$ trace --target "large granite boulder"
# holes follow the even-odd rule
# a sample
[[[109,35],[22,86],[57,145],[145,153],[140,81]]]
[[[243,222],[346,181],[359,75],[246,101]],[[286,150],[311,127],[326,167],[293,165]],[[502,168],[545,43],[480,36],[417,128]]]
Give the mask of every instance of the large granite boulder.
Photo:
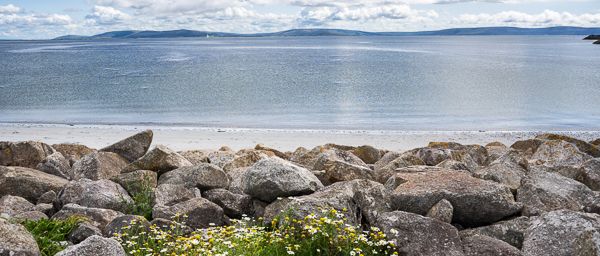
[[[485,145],[485,147],[488,153],[488,162],[492,162],[508,152],[510,150],[507,146],[500,142],[493,142]]]
[[[522,251],[501,240],[496,239],[488,236],[482,235],[471,235],[469,236],[462,236],[462,243],[465,256],[496,256],[500,255],[505,256],[520,256]]]
[[[167,146],[158,145],[143,156],[125,168],[124,172],[129,172],[137,170],[149,170],[157,172],[159,176],[164,173],[178,168],[188,166],[192,166],[192,163],[184,157],[172,150],[166,147]]]
[[[28,232],[26,228],[19,224],[12,223],[4,219],[0,218],[0,255],[13,256],[36,256],[41,255],[39,248],[33,236]]]
[[[531,157],[544,142],[544,140],[538,139],[529,139],[525,140],[517,141],[516,142],[512,144],[510,148],[516,150],[526,158],[531,158]]]
[[[220,167],[210,164],[204,163],[199,165],[194,166],[182,167],[165,173],[159,177],[158,184],[182,184],[188,187],[192,188],[196,187],[202,190],[208,190],[218,188],[229,188],[230,180],[228,176]]]
[[[443,199],[439,201],[439,202],[432,206],[432,208],[427,212],[426,217],[428,217],[436,219],[446,223],[451,223],[453,218],[453,211],[454,211],[453,207],[451,203],[445,199]]]
[[[200,191],[196,188],[189,188],[182,184],[162,184],[158,185],[154,193],[154,205],[160,205],[169,206],[189,200],[201,196]]]
[[[223,225],[225,220],[223,209],[217,205],[204,198],[196,198],[169,206],[155,206],[153,210],[153,218],[159,218],[173,220],[181,222],[185,222],[185,224],[192,228],[208,228],[211,224],[216,225]]]
[[[81,222],[71,232],[68,236],[68,240],[74,244],[78,244],[80,243],[89,237],[94,236],[94,235],[101,236],[103,235],[101,230],[95,226],[88,222]]]
[[[549,140],[543,142],[534,153],[531,158],[532,159],[546,166],[551,167],[557,168],[563,166],[578,166],[593,158],[589,155],[580,151],[576,146],[570,143],[563,140]]]
[[[467,229],[460,231],[461,236],[482,235],[488,236],[505,242],[521,250],[522,246],[525,232],[530,225],[530,217],[523,216],[512,219],[498,222],[488,226],[484,226],[471,229]]]
[[[595,194],[588,187],[581,183],[558,174],[544,171],[532,170],[524,180],[522,185],[517,192],[517,201],[524,204],[523,215],[529,216],[534,215],[538,215],[545,212],[562,209],[568,209],[576,211],[584,211],[593,208]]]
[[[527,164],[525,159],[521,157],[519,152],[515,150],[512,150],[501,156],[489,165],[474,172],[472,176],[482,179],[494,181],[506,185],[514,192],[521,186],[521,181],[527,176]]]
[[[133,227],[139,228],[144,227],[147,233],[150,229],[150,222],[142,216],[134,215],[122,215],[112,220],[104,229],[103,234],[107,237],[112,237],[116,234],[122,233],[128,227]]]
[[[585,153],[593,157],[600,157],[600,149],[596,146],[587,142],[571,137],[563,135],[555,134],[543,134],[536,136],[536,139],[545,140],[559,140],[567,142],[572,144],[577,147],[580,151]]]
[[[360,159],[344,151],[335,150],[331,150],[324,153],[320,154],[313,168],[314,171],[324,171],[323,178],[327,184],[343,181],[348,181],[356,179],[373,179],[373,171]],[[343,157],[348,156],[347,159]]]
[[[288,160],[290,156],[290,154],[282,152],[276,149],[266,146],[262,144],[257,144],[254,149],[258,150],[271,152],[276,156],[283,159]]]
[[[19,166],[23,167],[34,168],[49,155],[53,154],[56,151],[50,146],[42,142],[30,141],[25,141],[21,142],[0,142],[0,166]]]
[[[522,251],[525,256],[539,256],[543,255],[564,256],[576,255],[577,243],[575,242],[583,236],[587,235],[586,232],[598,232],[600,229],[600,215],[596,214],[584,213],[568,210],[559,210],[542,214],[539,218],[532,219],[530,227],[526,231]]]
[[[131,195],[142,192],[148,189],[155,189],[157,186],[157,173],[152,171],[146,170],[139,170],[127,173],[123,173],[111,179],[113,181],[120,185]]]
[[[235,157],[235,152],[227,150],[222,151],[221,149],[220,151],[218,151],[212,152],[208,154],[209,163],[216,165],[222,168],[228,163],[232,161]]]
[[[46,173],[60,177],[66,179],[71,179],[72,174],[70,162],[59,152],[54,153],[49,155],[37,165],[36,169]]]
[[[600,158],[596,158],[585,162],[580,168],[579,174],[575,179],[584,184],[594,191],[600,191]]]
[[[244,150],[246,151],[241,151],[236,154],[232,160],[223,165],[223,169],[226,173],[234,169],[239,168],[252,166],[253,164],[262,159],[272,157],[264,153],[259,150]]]
[[[41,195],[49,191],[59,192],[68,182],[68,180],[52,175],[36,170],[23,167],[6,167],[0,166],[0,196],[10,195],[23,197],[24,198],[31,202],[36,202]]]
[[[69,246],[64,250],[55,255],[58,256],[96,256],[100,255],[121,256],[125,256],[127,255],[121,245],[116,240],[109,238],[104,238],[100,236],[91,236],[86,239],[82,242],[76,245]]]
[[[189,150],[185,151],[179,151],[178,153],[188,160],[189,161],[194,165],[198,165],[204,163],[210,163],[208,156],[210,152],[206,150]]]
[[[34,209],[35,205],[31,203],[22,197],[7,195],[0,197],[0,216],[14,216],[21,213],[31,211]]]
[[[252,199],[249,195],[237,194],[231,192],[225,189],[213,189],[203,193],[204,198],[218,205],[223,209],[225,214],[229,217],[234,218],[240,218],[244,215],[249,216],[253,214],[253,203]]]
[[[254,197],[266,202],[271,202],[279,197],[298,196],[313,193],[324,186],[315,175],[306,169],[293,164],[284,160],[277,158],[268,158],[259,161],[242,174],[242,188],[243,192]]]
[[[368,145],[364,145],[356,148],[350,151],[352,154],[360,158],[364,163],[369,164],[375,164],[382,156],[382,155],[380,150]]]
[[[374,170],[377,170],[382,168],[394,160],[402,155],[402,153],[394,151],[390,151],[386,153],[385,153],[377,162],[373,164],[374,168]]]
[[[448,170],[443,170],[434,172],[400,173],[395,175],[386,182],[386,186],[391,192],[391,201],[393,209],[425,215],[432,206],[444,198],[454,206],[454,214],[453,221],[466,226],[479,226],[495,222],[504,218],[518,213],[522,208],[521,204],[514,201],[513,195],[508,187],[494,182],[478,179],[471,176],[469,172]]]
[[[86,179],[81,179],[81,180],[69,182],[59,194],[58,199],[62,205],[64,205],[72,203],[87,207],[110,209],[118,211],[123,211],[127,209],[129,204],[134,202],[125,189],[124,189],[118,184],[109,180],[100,180],[94,181]]]
[[[122,213],[113,210],[100,208],[94,208],[86,207],[75,204],[67,204],[62,207],[61,210],[56,213],[52,216],[52,219],[64,220],[74,216],[84,216],[90,224],[102,230],[113,220],[118,217],[123,215]]]
[[[73,179],[76,180],[85,178],[93,180],[110,179],[119,175],[129,164],[126,159],[117,154],[110,152],[95,152],[83,157],[73,164]]]
[[[68,160],[70,165],[72,165],[77,161],[83,157],[83,156],[88,155],[96,151],[96,150],[80,144],[63,143],[61,144],[53,144],[52,146],[55,150],[59,152]]]
[[[151,130],[146,130],[124,139],[114,144],[108,146],[104,148],[100,149],[100,151],[116,153],[126,159],[127,161],[132,162],[144,156],[150,147],[151,143],[152,143],[153,133]]]
[[[324,152],[329,150],[329,149],[323,146],[318,146],[310,150],[301,147],[297,149],[294,151],[289,159],[292,162],[306,168],[311,169],[314,167],[316,162],[319,155]]]
[[[451,225],[434,219],[422,216],[417,214],[399,211],[381,213],[377,220],[377,224],[387,236],[397,247],[397,251],[402,255],[431,255],[450,256],[455,255],[460,256],[464,255],[461,245],[461,241],[457,229]]]
[[[400,155],[386,164],[384,166],[382,161],[388,157],[393,157],[389,153],[383,156],[382,160],[376,164],[374,174],[375,180],[381,183],[385,183],[390,177],[399,172],[397,169],[412,166],[416,166],[425,165],[425,162],[418,157],[411,153],[405,153]]]

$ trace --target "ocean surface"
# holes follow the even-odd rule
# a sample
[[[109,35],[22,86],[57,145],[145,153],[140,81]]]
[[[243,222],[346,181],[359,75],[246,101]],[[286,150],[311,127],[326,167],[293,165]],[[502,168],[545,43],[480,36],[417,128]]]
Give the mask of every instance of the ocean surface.
[[[577,36],[489,36],[433,37],[326,37],[248,38],[144,39],[91,41],[0,41],[0,123],[139,124],[209,127],[355,130],[435,131],[470,130],[526,131],[531,130],[600,130],[600,47]]]

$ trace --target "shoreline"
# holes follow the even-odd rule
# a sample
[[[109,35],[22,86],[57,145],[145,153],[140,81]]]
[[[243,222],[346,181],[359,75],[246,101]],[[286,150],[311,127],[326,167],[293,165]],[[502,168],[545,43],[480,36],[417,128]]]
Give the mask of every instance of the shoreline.
[[[155,135],[154,139],[155,143],[165,145],[175,150],[210,149],[217,149],[222,146],[228,146],[234,149],[252,148],[257,144],[262,144],[285,151],[292,151],[299,147],[311,148],[328,143],[357,146],[367,145],[390,150],[405,150],[425,146],[431,141],[440,141],[457,142],[463,144],[477,144],[484,145],[491,142],[498,141],[510,145],[518,140],[533,137],[538,134],[548,132],[567,135],[587,141],[600,138],[600,131],[404,131],[368,130],[278,129],[236,128],[140,125],[81,125],[59,124],[5,123],[0,123],[0,141],[13,141],[36,140],[50,144],[61,143],[77,143],[96,148],[101,148],[127,137],[142,130],[152,129]]]

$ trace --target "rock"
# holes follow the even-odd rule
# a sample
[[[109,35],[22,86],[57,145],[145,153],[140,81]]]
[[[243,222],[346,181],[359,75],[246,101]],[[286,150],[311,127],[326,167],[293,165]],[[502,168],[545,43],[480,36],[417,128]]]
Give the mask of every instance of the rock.
[[[585,153],[581,152],[577,147],[570,143],[563,140],[549,140],[541,144],[532,156],[531,158],[540,161],[545,165],[550,167],[565,166],[577,166],[582,164],[586,161],[591,159],[591,157]]]
[[[155,206],[153,213],[153,218],[161,218],[183,222],[190,227],[196,229],[209,227],[211,223],[215,225],[221,225],[225,222],[223,210],[217,205],[204,198],[195,198],[170,206]]]
[[[241,218],[243,214],[249,216],[253,214],[253,203],[252,199],[249,195],[235,194],[225,189],[214,189],[205,192],[203,196],[210,201],[218,205],[223,209],[225,214],[231,218]]]
[[[596,147],[600,147],[600,138],[599,138],[597,139],[596,139],[592,141],[589,142],[590,144],[596,146]]]
[[[230,150],[226,150],[228,151],[218,151],[210,153],[209,153],[208,157],[209,159],[209,163],[216,165],[222,168],[229,162],[230,162],[234,159],[235,155],[235,153]]]
[[[596,214],[582,213],[569,210],[559,210],[542,214],[539,218],[533,219],[530,226],[525,233],[525,238],[522,251],[524,256],[535,255],[544,255],[563,256],[574,255],[577,248],[575,241],[588,231],[597,231],[600,227],[600,216]]]
[[[255,147],[256,150],[268,151],[273,153],[276,156],[285,160],[289,160],[290,156],[290,155],[287,154],[278,150],[268,147],[262,144],[257,144]]]
[[[33,209],[34,211],[38,211],[44,213],[46,216],[51,217],[52,217],[55,212],[55,210],[52,204],[40,203],[38,203]]]
[[[67,204],[62,207],[61,210],[52,216],[52,219],[56,219],[63,220],[67,219],[73,216],[85,216],[90,223],[101,230],[109,223],[114,219],[124,214],[113,210],[108,209],[96,208],[91,208],[82,206],[75,204]]]
[[[150,222],[151,226],[154,226],[159,229],[168,232],[177,232],[182,235],[186,236],[193,232],[195,230],[191,228],[178,222],[160,218],[155,218]]]
[[[18,214],[14,215],[12,219],[16,221],[17,222],[22,222],[27,220],[30,221],[38,221],[44,219],[48,219],[48,216],[42,212],[36,211],[29,211],[25,212],[22,212]]]
[[[40,204],[52,204],[57,198],[57,193],[51,190],[43,194],[38,198],[37,203]]]
[[[201,193],[198,189],[192,189],[187,187],[182,184],[161,184],[156,188],[154,196],[154,205],[160,205],[169,206],[183,202],[197,197]],[[198,190],[198,192],[194,191]]]
[[[580,256],[587,255],[600,255],[600,233],[596,230],[587,230],[574,241],[574,255]]]
[[[329,150],[319,155],[312,170],[319,171],[324,171],[323,178],[326,184],[330,184],[342,181],[348,181],[356,179],[373,179],[373,171],[359,158],[345,151],[335,150]]]
[[[576,178],[576,180],[584,184],[594,191],[600,191],[600,158],[596,158],[585,162],[581,167],[579,173]]]
[[[297,149],[296,150],[296,151],[292,153],[292,155],[289,160],[294,163],[306,168],[311,169],[314,167],[318,157],[320,154],[328,150],[328,149],[322,146],[318,146],[310,150],[301,147]]]
[[[378,162],[375,167],[375,180],[381,183],[385,183],[388,179],[396,173],[398,173],[397,169],[405,167],[414,166],[425,165],[425,162],[413,154],[409,152],[408,153],[404,153],[399,156],[382,167],[378,167],[384,163]],[[387,156],[392,157],[386,154],[383,159]]]
[[[242,186],[242,179],[244,172],[246,172],[249,168],[245,167],[241,167],[243,168],[237,168],[227,173],[230,178],[231,182],[228,190],[234,193],[239,194],[244,194]]]
[[[391,211],[387,192],[382,184],[368,180],[355,180],[335,183],[319,191],[309,195],[279,199],[265,208],[264,217],[266,224],[270,222],[282,213],[290,213],[294,218],[301,219],[313,213],[320,214],[320,209],[335,209],[339,212],[345,215],[349,223],[369,225],[375,223],[378,216],[382,213]]]
[[[124,215],[118,217],[114,219],[105,227],[103,232],[104,236],[108,237],[112,237],[116,234],[124,233],[123,232],[124,227],[135,227],[141,231],[145,229],[147,233],[150,229],[150,223],[144,217],[136,215]]]
[[[375,164],[382,156],[381,152],[380,150],[368,145],[363,145],[365,146],[360,146],[350,151],[352,154],[360,158],[364,163],[369,164]]]
[[[228,188],[230,183],[229,177],[227,175],[222,169],[215,165],[205,163],[195,166],[183,167],[167,172],[160,176],[157,184],[182,184],[189,188],[198,188],[202,190],[208,190],[218,188]]]
[[[26,229],[26,228],[19,224],[14,224],[4,219],[0,218],[0,240],[0,255],[13,256],[11,255],[26,256],[35,256],[40,255],[40,251],[35,239]]]
[[[374,170],[377,170],[382,168],[391,162],[402,155],[402,153],[393,151],[390,151],[383,155],[374,165]]]
[[[120,185],[131,195],[138,193],[140,193],[149,188],[153,190],[157,187],[157,173],[152,171],[146,170],[138,170],[133,172],[125,173],[121,174],[111,179],[113,181]]]
[[[249,150],[251,151],[247,151],[240,153],[238,153],[232,160],[228,162],[223,166],[223,171],[228,172],[234,169],[244,167],[248,167],[260,160],[269,157],[268,155],[261,152],[262,151],[254,150]]]
[[[395,211],[381,214],[377,221],[377,223],[390,240],[394,242],[400,255],[442,255],[446,256],[455,255],[464,255],[462,250],[460,237],[456,228],[449,224],[434,219],[411,213],[399,211]]]
[[[467,229],[460,232],[461,236],[482,235],[488,236],[505,242],[521,250],[524,238],[524,234],[530,224],[530,218],[523,216],[509,220],[498,222],[491,225],[487,226],[478,227],[473,229]]]
[[[521,181],[527,176],[526,163],[525,159],[521,158],[518,151],[512,150],[503,155],[486,167],[478,170],[473,173],[473,176],[482,179],[494,181],[506,185],[514,192],[521,186]]]
[[[116,240],[99,236],[94,235],[94,236],[89,237],[82,242],[76,245],[69,246],[64,250],[56,254],[56,256],[93,256],[102,255],[121,256],[125,256],[126,254],[124,250],[120,244]]]
[[[453,208],[452,204],[448,201],[444,199],[443,199],[439,201],[439,202],[432,206],[432,208],[427,212],[426,217],[429,217],[447,223],[451,223],[453,218]]]
[[[191,150],[187,151],[183,151],[177,152],[185,158],[193,164],[191,165],[198,165],[204,163],[209,163],[210,161],[208,156],[210,152],[203,150]]]
[[[82,157],[86,155],[90,154],[96,151],[96,150],[83,145],[77,144],[64,143],[62,144],[53,144],[52,147],[53,148],[57,151],[61,153],[69,162],[71,166]]]
[[[95,152],[83,157],[73,164],[73,179],[76,180],[85,178],[93,180],[110,179],[119,175],[129,164],[126,159],[112,152]]]
[[[539,139],[526,139],[528,140],[517,141],[513,144],[512,144],[510,148],[515,150],[519,152],[526,158],[531,158],[532,155],[537,151],[538,147],[544,143],[544,141]]]
[[[128,162],[132,162],[144,156],[150,147],[153,137],[153,132],[150,130],[143,131],[104,148],[99,150],[101,151],[115,153],[125,158]]]
[[[80,243],[89,237],[94,236],[102,236],[102,231],[93,225],[87,222],[82,222],[78,224],[78,225],[68,236],[68,240],[72,242],[74,244],[78,244]]]
[[[323,187],[322,183],[318,180],[316,176],[306,169],[295,165],[281,159],[275,158],[269,158],[260,160],[243,173],[241,184],[243,192],[253,197],[270,203],[279,197],[298,196],[312,193]]]
[[[192,163],[184,157],[172,150],[162,145],[159,145],[154,148],[148,152],[142,157],[131,164],[126,168],[125,167],[125,172],[129,172],[137,170],[149,170],[157,172],[159,176],[164,173],[178,168],[188,166],[192,166]]]
[[[436,167],[439,167],[443,169],[454,170],[459,170],[470,171],[469,167],[465,164],[462,162],[450,159],[447,159],[436,165]]]
[[[467,226],[478,226],[495,222],[519,212],[522,206],[514,201],[513,195],[508,187],[497,183],[474,178],[467,172],[462,171],[443,170],[435,172],[400,173],[389,179],[385,187],[391,190],[391,201],[393,209],[416,213],[423,215],[435,204],[444,198],[454,206],[454,222]]]
[[[543,171],[533,170],[529,174],[527,178],[523,180],[523,185],[517,190],[517,201],[524,203],[523,214],[524,216],[538,215],[545,212],[561,209],[568,209],[578,211],[584,211],[591,203],[590,199],[595,197],[592,191],[584,185],[576,181],[557,174]]]
[[[132,199],[125,190],[120,185],[109,180],[102,180],[94,181],[86,179],[82,179],[77,181],[72,181],[66,185],[64,189],[59,194],[59,202],[63,205],[72,203],[87,207],[110,209],[118,211],[123,211],[127,209],[129,204],[133,203]]]
[[[507,146],[500,142],[493,142],[486,145],[485,146],[486,149],[488,153],[488,162],[492,162],[499,158],[501,156],[505,154],[510,150]]]
[[[478,145],[463,145],[458,143],[448,142],[430,142],[428,146],[430,148],[447,149],[451,150],[451,155],[452,159],[465,163],[471,170],[475,170],[481,166],[486,166],[488,162],[488,153],[486,148],[482,146]]]
[[[503,241],[488,236],[482,235],[473,235],[471,236],[462,237],[463,250],[466,256],[496,256],[500,255],[505,256],[520,256],[521,254],[520,250]]]
[[[36,202],[41,195],[49,191],[58,192],[69,182],[65,179],[52,175],[37,170],[21,167],[6,167],[0,166],[0,196],[10,195],[23,197],[24,198],[31,202]]]
[[[71,168],[69,161],[59,152],[54,153],[49,155],[37,165],[37,169],[43,172],[57,176],[66,179],[70,179],[72,175]]]
[[[577,147],[580,151],[585,153],[593,157],[600,157],[600,149],[594,145],[584,141],[567,136],[563,135],[555,134],[543,134],[536,136],[536,139],[547,140],[559,140],[567,142],[572,144]]]
[[[0,166],[17,166],[30,168],[34,168],[49,155],[53,154],[55,150],[45,143],[33,141],[24,141],[22,142],[0,142]]]
[[[452,159],[452,150],[448,149],[440,148],[431,148],[428,147],[424,148],[415,149],[408,152],[410,152],[423,161],[426,165],[433,166],[437,165],[443,161],[448,159]]]
[[[0,215],[14,216],[20,213],[31,211],[35,206],[24,198],[16,196],[7,195],[0,198]]]

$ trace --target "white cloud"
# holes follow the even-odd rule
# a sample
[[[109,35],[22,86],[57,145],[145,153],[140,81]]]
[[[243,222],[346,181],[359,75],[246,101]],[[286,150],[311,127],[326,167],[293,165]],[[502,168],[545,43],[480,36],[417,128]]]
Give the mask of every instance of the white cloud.
[[[14,14],[20,12],[21,10],[20,8],[12,4],[7,4],[9,5],[3,5],[5,6],[0,5],[0,14]]]
[[[481,14],[467,14],[461,15],[453,20],[454,23],[463,24],[468,24],[480,26],[489,25],[504,25],[527,26],[535,27],[548,26],[568,25],[579,26],[595,26],[600,25],[600,13],[594,14],[585,14],[577,15],[566,12],[558,12],[550,10],[545,10],[544,12],[537,14],[530,14],[514,11],[507,11],[494,14],[489,14],[485,13]]]
[[[123,12],[112,7],[106,6],[94,6],[92,14],[86,16],[86,20],[89,24],[96,25],[110,25],[120,23],[131,18],[130,15]]]

